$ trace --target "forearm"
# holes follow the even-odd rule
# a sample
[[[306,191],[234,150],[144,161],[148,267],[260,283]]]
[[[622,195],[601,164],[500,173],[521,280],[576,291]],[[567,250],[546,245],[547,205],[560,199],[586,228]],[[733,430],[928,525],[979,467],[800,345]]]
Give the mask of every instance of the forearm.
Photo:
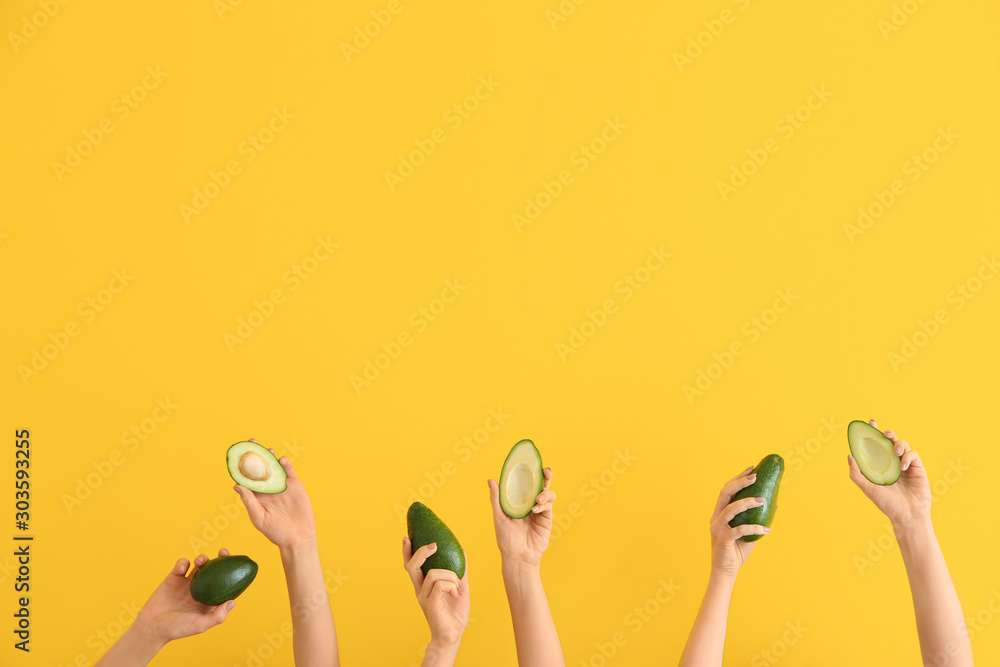
[[[735,583],[735,576],[713,574],[710,577],[708,586],[693,627],[680,661],[680,667],[721,667],[722,663],[729,607]]]
[[[971,646],[961,606],[929,517],[902,525],[894,525],[894,529],[908,576],[913,602],[921,651],[925,665],[936,667],[971,667],[973,663]]]
[[[137,619],[129,628],[95,665],[95,667],[143,667],[148,664],[163,647],[166,643],[156,639],[142,624],[141,619]]]
[[[296,667],[339,667],[339,657],[335,627],[315,539],[295,547],[281,548],[281,558],[287,585],[293,625],[293,649]]]
[[[556,667],[565,663],[557,632],[541,579],[540,570],[538,566],[521,563],[512,563],[504,562],[502,568],[504,582],[512,619],[519,667]]]

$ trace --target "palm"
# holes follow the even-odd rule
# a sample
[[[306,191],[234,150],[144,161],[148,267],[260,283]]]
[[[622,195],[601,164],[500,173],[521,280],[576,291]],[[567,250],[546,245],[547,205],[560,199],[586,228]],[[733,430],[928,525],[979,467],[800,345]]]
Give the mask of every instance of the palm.
[[[286,474],[286,488],[283,492],[276,494],[257,493],[238,485],[234,488],[240,495],[247,509],[251,523],[273,543],[281,548],[291,546],[305,539],[315,537],[315,519],[310,500],[302,483],[288,458],[283,456],[278,459]],[[252,443],[257,441],[251,438]],[[269,449],[273,455],[274,450]]]
[[[898,439],[894,431],[890,430],[884,432],[901,454],[903,469],[899,478],[894,484],[888,486],[876,485],[862,475],[856,461],[849,459],[851,470],[851,477],[873,503],[894,522],[907,521],[915,517],[929,515],[932,500],[928,477],[919,457],[910,447],[907,441]],[[870,425],[878,429],[875,420],[869,420]]]
[[[156,588],[139,613],[151,623],[156,633],[165,641],[169,641],[197,634],[222,621],[225,617],[224,613],[220,616],[216,612],[220,607],[205,605],[194,600],[190,593],[190,581],[196,571],[207,561],[207,557],[200,556],[190,574],[185,575],[187,564],[179,563],[180,571],[176,569]],[[228,550],[222,548],[219,552],[220,557],[229,556]]]
[[[552,522],[550,518],[544,517],[538,514],[533,514],[521,519],[513,519],[505,515],[501,517],[495,517],[497,541],[502,555],[509,559],[521,560],[534,564],[538,564],[549,542]]]

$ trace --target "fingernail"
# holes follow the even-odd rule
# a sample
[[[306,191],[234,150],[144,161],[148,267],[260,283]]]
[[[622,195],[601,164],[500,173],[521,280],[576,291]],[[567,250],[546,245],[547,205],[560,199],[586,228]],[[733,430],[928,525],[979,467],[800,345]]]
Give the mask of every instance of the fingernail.
[[[901,471],[904,471],[908,469],[909,464],[908,462],[904,462],[901,466]]]
[[[764,529],[763,529],[765,533],[768,533],[772,530],[768,527],[764,527]]]
[[[753,469],[753,465],[752,465],[745,469],[744,473],[746,473],[752,470]]]
[[[537,513],[541,511],[541,508],[538,506],[534,506],[531,511],[534,513]]]
[[[754,474],[752,474],[747,477],[748,479],[753,480],[755,481],[757,476],[756,473]]]
[[[231,611],[235,606],[235,601],[230,601],[227,605],[227,611]]]
[[[764,503],[766,499],[761,497],[762,498],[757,498],[755,499],[757,503],[758,504],[762,504]]]

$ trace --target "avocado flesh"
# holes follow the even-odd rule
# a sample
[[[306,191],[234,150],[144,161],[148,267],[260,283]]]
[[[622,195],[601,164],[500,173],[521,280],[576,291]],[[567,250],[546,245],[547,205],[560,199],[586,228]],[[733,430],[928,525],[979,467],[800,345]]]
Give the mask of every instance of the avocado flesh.
[[[855,420],[849,424],[847,432],[851,453],[857,463],[862,474],[874,484],[886,486],[893,484],[898,480],[901,474],[901,457],[895,455],[895,445],[878,429],[863,421]]]
[[[230,475],[236,483],[255,492],[269,494],[275,494],[283,492],[286,488],[286,473],[277,459],[268,449],[254,442],[244,441],[232,445],[227,452],[227,465]]]
[[[436,543],[438,549],[420,566],[425,577],[430,569],[445,569],[453,571],[460,579],[464,576],[466,567],[465,554],[453,532],[424,504],[415,501],[409,508],[407,514],[407,530],[413,553],[427,544]]]
[[[748,497],[761,497],[766,500],[762,505],[753,507],[738,514],[728,523],[732,527],[745,524],[754,524],[770,527],[773,521],[777,506],[776,500],[784,468],[784,462],[781,456],[774,454],[764,457],[751,473],[758,476],[753,484],[735,493],[730,503]],[[751,542],[759,540],[764,535],[747,535],[739,538],[743,542]]]
[[[501,507],[505,514],[513,518],[523,518],[529,515],[537,497],[542,492],[544,485],[543,467],[540,453],[531,440],[523,440],[514,445],[504,463],[499,480],[499,498]]]
[[[255,578],[258,570],[258,565],[248,557],[243,555],[230,555],[211,559],[196,572],[191,579],[190,590],[192,598],[203,604],[215,606],[236,598],[246,590]]]

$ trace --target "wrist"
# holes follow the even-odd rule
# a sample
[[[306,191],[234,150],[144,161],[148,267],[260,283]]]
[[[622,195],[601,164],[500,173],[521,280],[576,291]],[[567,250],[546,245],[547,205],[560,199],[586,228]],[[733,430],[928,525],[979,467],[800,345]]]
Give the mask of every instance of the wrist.
[[[502,559],[502,564],[501,566],[502,574],[505,579],[519,579],[527,577],[540,577],[540,563],[534,563],[522,560],[512,559]]]
[[[279,545],[279,551],[283,560],[289,560],[318,553],[318,540],[315,534],[300,537],[285,544]]]
[[[730,588],[734,587],[738,572],[738,570],[732,571],[713,568],[711,569],[709,581],[709,585],[726,586]]]
[[[898,543],[929,534],[933,535],[933,527],[930,515],[909,515],[892,519],[891,522],[893,531]]]
[[[442,664],[452,664],[457,656],[460,647],[461,639],[461,635],[457,640],[450,642],[439,639],[432,638],[425,651],[423,664],[428,666]]]
[[[126,632],[131,635],[134,644],[144,653],[150,656],[157,654],[170,640],[162,636],[158,631],[156,620],[150,617],[149,612],[143,607],[137,615],[135,620]]]

